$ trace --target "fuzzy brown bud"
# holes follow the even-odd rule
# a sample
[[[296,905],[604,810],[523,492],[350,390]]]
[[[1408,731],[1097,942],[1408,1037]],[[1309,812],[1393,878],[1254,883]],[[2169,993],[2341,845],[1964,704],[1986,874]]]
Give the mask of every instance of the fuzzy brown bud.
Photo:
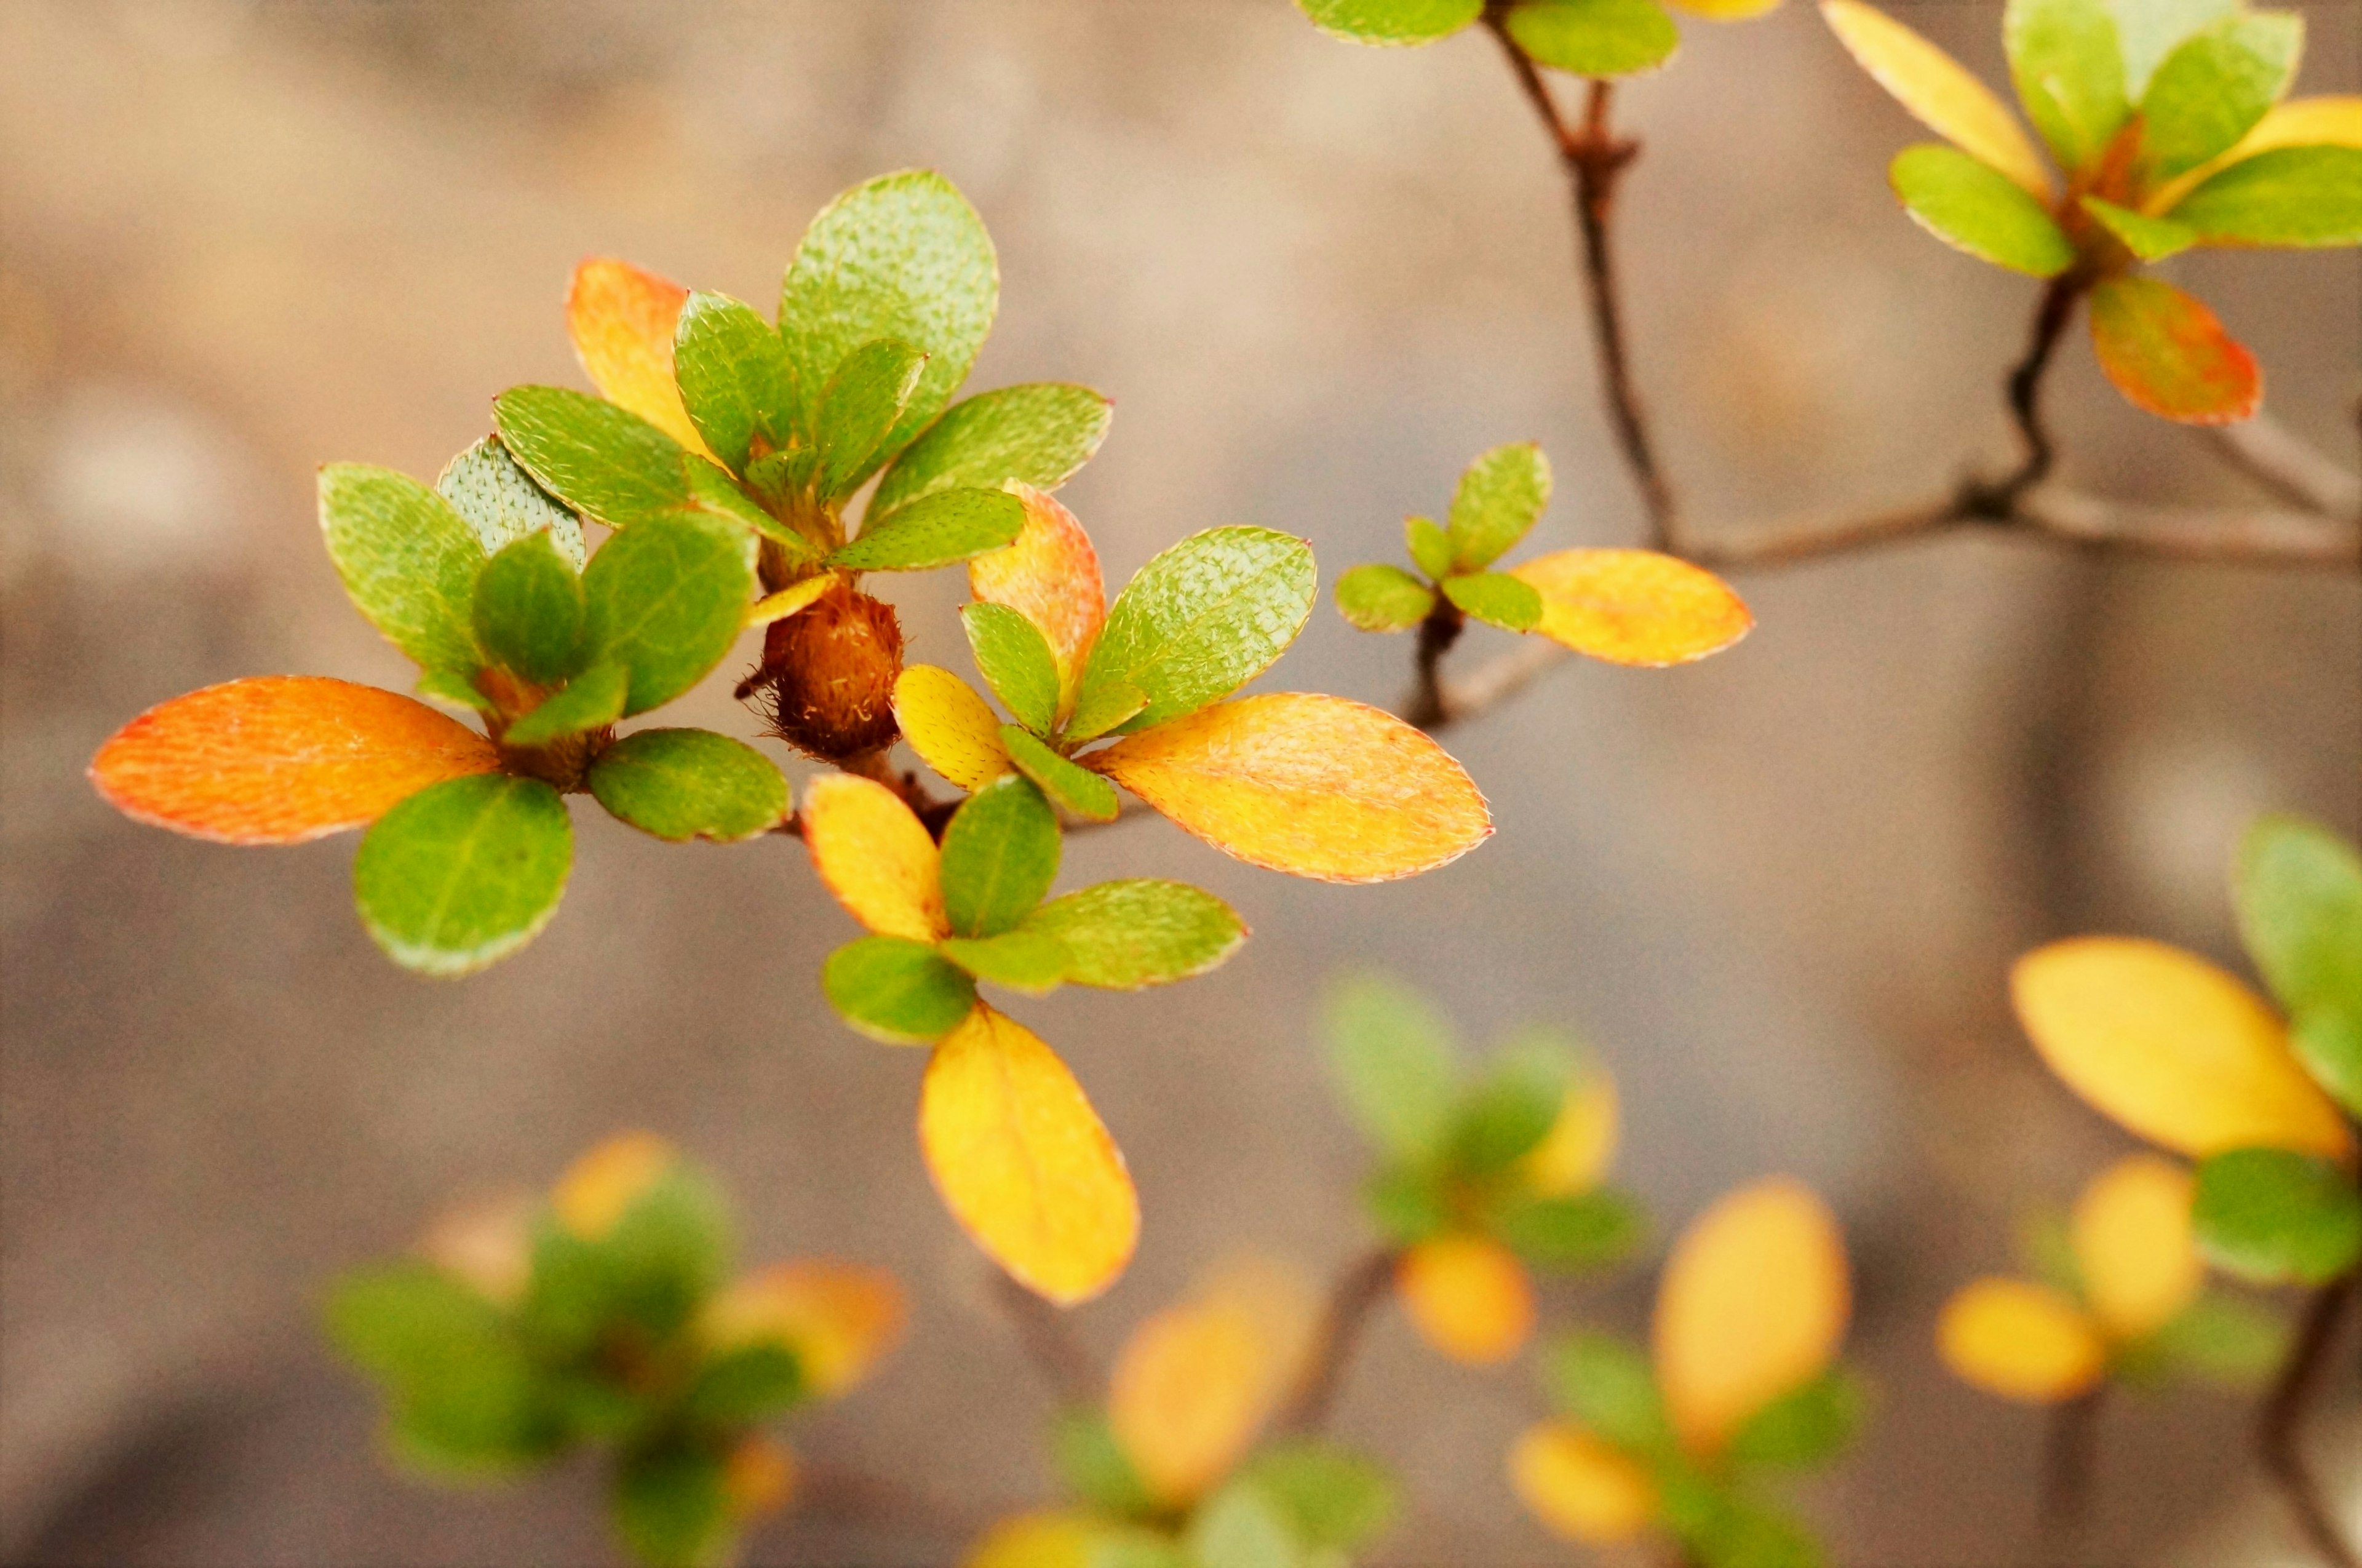
[[[807,754],[834,763],[890,746],[900,734],[892,707],[893,690],[902,667],[902,634],[894,608],[838,582],[800,613],[772,624],[767,630],[762,664],[738,690],[770,719],[774,733]]]

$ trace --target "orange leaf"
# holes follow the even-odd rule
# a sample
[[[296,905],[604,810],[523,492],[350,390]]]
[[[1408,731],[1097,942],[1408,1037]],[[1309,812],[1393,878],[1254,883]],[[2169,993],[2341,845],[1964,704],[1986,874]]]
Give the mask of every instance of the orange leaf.
[[[645,1190],[677,1162],[677,1152],[668,1141],[649,1132],[633,1131],[612,1136],[571,1162],[552,1190],[551,1202],[560,1224],[577,1234],[594,1241],[609,1232]]]
[[[684,408],[674,376],[674,334],[688,292],[667,280],[617,259],[589,259],[575,269],[567,305],[568,330],[583,369],[604,397],[655,425],[694,454],[712,456]]]
[[[1544,611],[1536,630],[1578,653],[1624,666],[1661,667],[1698,660],[1734,644],[1752,629],[1752,616],[1739,597],[1714,574],[1672,556],[1639,549],[1595,548],[1558,551],[1522,564],[1510,572],[1540,593]]]
[[[2201,957],[2145,939],[2092,936],[2053,943],[2021,958],[2011,974],[2012,999],[2021,1024],[2047,1065],[2077,1096],[2136,1135],[2194,1159],[2241,1146],[2266,1145],[2346,1159],[2354,1153],[2353,1138],[2335,1107],[2296,1061],[2279,1017],[2239,980]]]
[[[939,885],[937,845],[900,795],[870,779],[842,773],[823,774],[808,784],[800,815],[803,834],[818,875],[844,907],[874,933],[933,943],[950,933]]]
[[[1097,1296],[1120,1275],[1134,1252],[1139,1224],[1137,1198],[1120,1154],[1065,1064],[1037,1037],[981,1002],[933,1051],[922,1088],[919,1133],[931,1175],[946,1205],[977,1244],[1021,1284],[1062,1307]]]
[[[1676,1242],[1661,1275],[1653,1324],[1653,1352],[1669,1416],[1686,1447],[1697,1454],[1710,1454],[1760,1408],[1819,1375],[1837,1353],[1848,1319],[1849,1291],[1843,1240],[1833,1217],[1816,1195],[1794,1178],[1773,1176],[1727,1194],[1691,1223]]]
[[[707,1309],[702,1331],[709,1342],[730,1347],[769,1339],[786,1343],[797,1353],[806,1380],[823,1396],[835,1396],[855,1384],[900,1338],[906,1315],[902,1293],[892,1275],[879,1268],[816,1258],[779,1264],[740,1278],[715,1297]]]
[[[1233,700],[1153,727],[1077,759],[1117,781],[1195,835],[1242,861],[1291,874],[1342,883],[1391,880],[1437,868],[1472,849],[1492,832],[1486,803],[1462,768],[1428,735],[1381,710],[1338,697],[1283,692]]]
[[[2132,276],[2110,279],[2094,289],[2091,304],[2092,341],[2103,370],[2128,401],[2145,411],[2177,422],[2210,425],[2249,419],[2259,408],[2262,393],[2261,372],[2254,359],[2204,304],[2180,290],[2153,278]]]
[[[733,1518],[742,1521],[759,1518],[777,1512],[792,1499],[799,1475],[794,1453],[781,1441],[759,1432],[742,1439],[731,1451],[724,1463],[723,1488]]]
[[[1015,608],[1035,624],[1049,645],[1060,679],[1059,719],[1063,722],[1071,711],[1083,669],[1106,618],[1106,602],[1099,565],[1091,540],[1070,511],[1050,495],[1013,480],[1007,487],[1025,503],[1025,521],[1017,539],[1009,546],[974,558],[968,568],[971,593],[977,601]]]
[[[1954,1296],[1940,1314],[1937,1333],[1938,1353],[1948,1367],[1964,1382],[1999,1397],[2034,1404],[2069,1399],[2090,1389],[2104,1373],[2106,1350],[2090,1317],[2061,1292],[2029,1281],[1989,1276],[1973,1282]]]
[[[260,677],[209,687],[160,704],[133,720],[101,746],[89,769],[94,787],[110,804],[135,820],[216,842],[243,845],[293,844],[370,823],[392,807],[435,782],[494,770],[498,755],[487,738],[409,697],[367,686],[319,677]]]
[[[2138,1339],[2160,1330],[2186,1308],[2203,1285],[2204,1265],[2195,1245],[2192,1223],[2193,1182],[2188,1171],[2154,1154],[2136,1154],[2117,1161],[2088,1184],[2073,1209],[2070,1235],[2079,1270],[2092,1313],[2115,1339]]]
[[[1494,1365],[1516,1355],[1530,1334],[1536,1312],[1530,1280],[1514,1254],[1497,1242],[1472,1235],[1445,1235],[1416,1244],[1402,1254],[1396,1271],[1396,1288],[1406,1309],[1423,1338],[1442,1355],[1469,1365]]]
[[[1112,1375],[1108,1416],[1114,1434],[1153,1496],[1172,1507],[1186,1506],[1227,1474],[1249,1446],[1271,1407],[1271,1348],[1265,1344],[1252,1316],[1237,1304],[1193,1301],[1168,1309],[1142,1322],[1124,1344]]]
[[[1855,60],[1914,116],[1967,153],[2004,174],[2046,203],[2053,192],[2048,170],[2018,122],[2000,98],[1948,54],[1919,34],[1860,0],[1822,0],[1823,17]]]
[[[1657,1510],[1656,1486],[1639,1465],[1593,1434],[1554,1420],[1531,1426],[1520,1436],[1511,1452],[1509,1465],[1513,1485],[1529,1510],[1554,1534],[1587,1544],[1608,1544],[1632,1539],[1653,1518]]]

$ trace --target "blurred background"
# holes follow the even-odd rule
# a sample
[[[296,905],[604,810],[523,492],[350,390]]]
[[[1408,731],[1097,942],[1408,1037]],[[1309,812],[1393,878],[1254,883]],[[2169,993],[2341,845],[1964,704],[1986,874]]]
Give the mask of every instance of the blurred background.
[[[103,807],[82,776],[99,741],[151,702],[247,672],[325,672],[407,689],[410,668],[350,611],[317,541],[311,469],[347,458],[432,476],[516,381],[582,382],[559,314],[575,260],[607,253],[764,304],[809,215],[855,180],[915,163],[943,168],[979,206],[1000,249],[1003,307],[970,387],[1071,378],[1116,398],[1111,438],[1064,496],[1096,535],[1112,585],[1187,531],[1249,521],[1308,536],[1325,569],[1398,555],[1401,515],[1440,509],[1463,462],[1498,441],[1540,438],[1559,475],[1539,547],[1635,541],[1639,513],[1599,419],[1558,169],[1487,39],[1380,52],[1320,37],[1283,0],[14,0],[0,8],[0,1555],[21,1563],[332,1564],[604,1561],[593,1472],[471,1495],[418,1489],[379,1468],[369,1395],[321,1349],[315,1310],[331,1272],[402,1246],[450,1198],[549,1176],[619,1125],[648,1125],[716,1167],[741,1204],[750,1258],[826,1252],[892,1265],[913,1293],[910,1340],[872,1385],[794,1433],[809,1461],[892,1479],[923,1507],[822,1498],[756,1536],[757,1562],[944,1562],[996,1511],[1050,1496],[1043,1391],[923,1173],[911,1133],[920,1058],[856,1039],[821,1000],[820,958],[853,931],[789,841],[673,848],[587,817],[565,910],[523,955],[458,985],[411,977],[377,955],[349,909],[351,839],[243,853],[140,829]],[[2004,966],[2031,944],[2081,929],[2148,933],[2233,960],[2224,867],[2253,812],[2293,807],[2354,834],[2362,807],[2362,587],[2354,578],[2078,559],[2025,543],[1962,536],[1741,580],[1760,625],[1730,655],[1671,673],[1575,664],[1448,741],[1492,798],[1497,835],[1446,871],[1383,889],[1329,888],[1253,872],[1150,817],[1071,844],[1066,880],[1175,874],[1233,901],[1256,937],[1219,976],[1146,999],[1061,993],[1023,1012],[1069,1059],[1131,1159],[1146,1216],[1136,1265],[1074,1326],[1102,1351],[1225,1249],[1258,1243],[1326,1273],[1368,1243],[1352,1196],[1364,1159],[1326,1089],[1312,1029],[1322,985],[1348,967],[1383,966],[1440,997],[1480,1043],[1529,1019],[1574,1025],[1618,1074],[1628,1117],[1622,1172],[1671,1230],[1727,1186],[1772,1169],[1807,1176],[1839,1208],[1860,1275],[1854,1351],[1881,1390],[1871,1439],[1805,1499],[1840,1561],[1877,1568],[1979,1568],[2030,1556],[2040,1418],[1948,1381],[1930,1349],[1934,1309],[1969,1275],[2008,1266],[2019,1211],[2064,1200],[2124,1141],[2045,1076],[2006,1013]],[[1691,27],[1675,67],[1619,94],[1648,149],[1621,205],[1633,335],[1668,458],[1701,528],[1904,499],[2006,451],[1996,380],[2020,346],[2036,285],[1949,252],[1901,215],[1882,169],[1913,131],[1805,5],[1740,27]],[[1416,1502],[1376,1561],[1502,1564],[1571,1561],[1513,1502],[1501,1455],[1541,1400],[1525,1370],[1484,1377],[1441,1363],[1388,1310],[1349,1375],[1338,1430],[1399,1466]],[[2195,1391],[2115,1405],[2103,1419],[2093,1562],[2294,1562],[2296,1540],[2254,1478],[2244,1400]],[[2266,364],[2271,413],[2348,464],[2362,366],[2362,269],[2348,252],[2198,255],[2173,263]],[[2126,408],[2076,335],[2050,388],[2070,483],[2190,503],[2257,498],[2193,436]],[[1275,682],[1390,702],[1407,681],[1408,641],[1358,635],[1323,607]],[[2362,89],[2362,7],[2315,3],[2301,92]],[[2341,1377],[2316,1445],[2352,1522],[2362,1507],[2362,1385]],[[950,573],[895,581],[917,658],[961,666]],[[1909,17],[1998,83],[1998,4],[1916,5]],[[1551,1296],[1552,1317],[1638,1327],[1653,1266]],[[717,677],[678,720],[755,734]]]

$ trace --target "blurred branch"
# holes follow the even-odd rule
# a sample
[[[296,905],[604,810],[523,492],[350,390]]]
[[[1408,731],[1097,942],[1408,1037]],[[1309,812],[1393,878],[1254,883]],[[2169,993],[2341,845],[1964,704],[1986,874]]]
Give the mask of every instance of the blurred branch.
[[[1279,1430],[1302,1433],[1317,1432],[1327,1423],[1341,1388],[1345,1369],[1357,1350],[1370,1315],[1389,1292],[1397,1259],[1394,1251],[1381,1248],[1357,1258],[1341,1270],[1333,1286],[1306,1368],[1295,1396],[1278,1419]]]
[[[2283,501],[2333,517],[2362,517],[2362,477],[2357,477],[2264,414],[2241,423],[2207,428],[2205,434],[2219,457]]]
[[[2308,1545],[2332,1568],[2362,1568],[2362,1557],[2344,1538],[2299,1448],[2302,1422],[2332,1364],[2331,1354],[2340,1318],[2355,1295],[2362,1272],[2351,1272],[2319,1289],[2311,1298],[2288,1356],[2260,1410],[2256,1440],[2263,1465],[2285,1498]]]
[[[1045,1388],[1061,1408],[1095,1406],[1105,1380],[1094,1360],[1073,1335],[1067,1322],[1058,1310],[996,1268],[988,1287],[1011,1326]]]
[[[822,1462],[804,1462],[799,1468],[793,1513],[838,1524],[879,1530],[921,1534],[936,1540],[964,1545],[983,1534],[996,1518],[1021,1510],[1015,1507],[980,1509],[958,1505],[900,1479],[858,1472]]]
[[[2103,1381],[2080,1396],[2053,1405],[2047,1414],[2042,1461],[2040,1514],[2047,1562],[2070,1568],[2079,1561],[2079,1544],[2088,1515],[2092,1475],[2097,1453],[2097,1420],[2107,1387]]]

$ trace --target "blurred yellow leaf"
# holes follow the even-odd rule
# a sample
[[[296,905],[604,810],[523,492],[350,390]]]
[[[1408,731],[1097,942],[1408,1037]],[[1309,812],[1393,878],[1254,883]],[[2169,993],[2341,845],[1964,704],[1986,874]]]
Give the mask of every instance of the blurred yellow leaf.
[[[872,1266],[818,1259],[786,1262],[740,1278],[715,1297],[707,1309],[702,1330],[709,1342],[728,1347],[767,1339],[783,1342],[796,1352],[807,1382],[822,1396],[837,1396],[856,1383],[900,1339],[906,1311],[900,1286],[890,1273]]]
[[[808,784],[800,815],[803,835],[820,878],[844,908],[873,933],[923,942],[936,941],[949,933],[939,884],[937,847],[926,829],[900,796],[874,780],[841,773],[826,773]]]
[[[1530,1189],[1543,1196],[1573,1196],[1597,1186],[1614,1159],[1618,1139],[1618,1099],[1613,1078],[1597,1064],[1587,1064],[1572,1078],[1559,1113],[1541,1143],[1524,1157],[1521,1167]]]
[[[972,559],[968,569],[971,593],[977,602],[1005,605],[1024,614],[1044,635],[1059,675],[1058,719],[1063,722],[1071,712],[1083,669],[1107,616],[1100,567],[1090,539],[1072,513],[1051,495],[1012,480],[1006,486],[1025,503],[1025,522],[1015,542]]]
[[[1974,1281],[1953,1297],[1940,1314],[1937,1331],[1938,1353],[1948,1367],[1964,1382],[1996,1396],[2026,1402],[2047,1403],[2071,1398],[2093,1386],[2105,1370],[2105,1349],[2093,1320],[2069,1297],[2047,1286],[2013,1278],[1990,1277]]]
[[[2223,169],[2261,152],[2287,147],[2335,146],[2362,149],[2362,95],[2318,95],[2288,100],[2272,107],[2232,149],[2160,185],[2142,201],[2142,211],[2152,215],[2167,213],[2194,188]]]
[[[836,573],[822,572],[755,602],[746,611],[743,624],[747,627],[761,626],[796,614],[821,598],[840,580]]]
[[[1710,20],[1730,22],[1747,19],[1765,14],[1778,7],[1783,0],[1672,0],[1672,4],[1680,9]]]
[[[1513,1447],[1508,1463],[1513,1485],[1529,1510],[1555,1535],[1587,1544],[1609,1544],[1631,1539],[1649,1524],[1657,1511],[1655,1485],[1641,1466],[1592,1434],[1562,1422],[1543,1422],[1527,1429]]]
[[[2203,1286],[2204,1264],[2195,1243],[2192,1223],[2193,1180],[2186,1170],[2154,1154],[2137,1154],[2117,1161],[2088,1184],[2072,1210],[2070,1235],[2087,1300],[2102,1325],[2117,1340],[2140,1338],[2159,1330],[2185,1309]]]
[[[1088,1568],[1094,1548],[1106,1533],[1104,1525],[1079,1510],[1046,1510],[1007,1518],[994,1525],[965,1560],[964,1568]]]
[[[1338,697],[1285,692],[1231,700],[1142,732],[1077,759],[1124,786],[1194,835],[1249,864],[1323,880],[1370,883],[1415,875],[1444,865],[1481,843],[1492,829],[1486,804],[1464,771],[1428,735],[1381,710]]]
[[[583,368],[602,396],[653,424],[694,454],[712,456],[684,408],[674,376],[674,338],[677,320],[689,294],[681,287],[617,259],[589,259],[574,271],[567,306],[568,328]]]
[[[1414,1325],[1431,1347],[1451,1359],[1471,1365],[1493,1365],[1514,1357],[1523,1346],[1533,1327],[1535,1305],[1530,1281],[1523,1266],[1508,1249],[1489,1238],[1468,1235],[1446,1235],[1415,1244],[1402,1254],[1396,1271],[1396,1289]]]
[[[1676,1432],[1694,1452],[1712,1453],[1759,1408],[1818,1375],[1836,1354],[1847,1323],[1850,1294],[1843,1240],[1834,1218],[1816,1193],[1794,1178],[1772,1176],[1729,1193],[1695,1219],[1677,1240],[1661,1275],[1653,1324],[1653,1351],[1661,1387]]]
[[[669,1143],[650,1132],[635,1131],[615,1134],[577,1158],[562,1174],[550,1197],[558,1221],[577,1235],[594,1240],[605,1236],[645,1189],[674,1164],[678,1154]]]
[[[1752,616],[1738,595],[1712,573],[1672,556],[1639,549],[1594,548],[1560,551],[1529,560],[1510,571],[1541,594],[1544,613],[1536,630],[1573,650],[1606,661],[1630,666],[1664,667],[1700,659],[1735,644],[1752,628]]]
[[[904,668],[894,687],[894,709],[903,737],[938,775],[971,793],[1011,767],[999,734],[1000,721],[981,696],[953,672],[933,666],[919,665]]]
[[[935,1047],[925,1076],[920,1115],[921,1142],[932,1176],[948,1208],[979,1246],[1021,1283],[1059,1305],[1073,1305],[1098,1294],[1119,1275],[1131,1256],[1140,1225],[1137,1198],[1120,1154],[1065,1066],[1043,1043],[1012,1021],[981,1003]]]
[[[733,1518],[748,1521],[777,1512],[792,1499],[799,1474],[792,1451],[780,1441],[758,1432],[744,1438],[733,1448],[724,1463],[723,1486]]]
[[[421,1239],[418,1251],[427,1261],[465,1282],[485,1297],[503,1306],[522,1300],[531,1277],[533,1220],[538,1205],[533,1195],[520,1191],[501,1194],[458,1207],[438,1217]]]
[[[1324,1301],[1318,1286],[1295,1264],[1258,1253],[1243,1252],[1225,1255],[1205,1270],[1192,1289],[1192,1299],[1233,1309],[1247,1315],[1268,1353],[1270,1397],[1275,1403],[1291,1389],[1308,1362],[1324,1309]]]
[[[1142,1322],[1125,1343],[1112,1374],[1109,1408],[1109,1426],[1146,1487],[1163,1504],[1185,1507],[1228,1474],[1250,1445],[1271,1408],[1271,1355],[1250,1314],[1233,1304],[1199,1301],[1171,1307]]]
[[[2241,1146],[2267,1145],[2345,1159],[2353,1154],[2353,1137],[2333,1103],[2295,1062],[2279,1017],[2239,980],[2202,958],[2160,943],[2141,939],[2094,936],[2053,943],[2019,959],[2012,974],[2012,996],[2020,1022],[2052,1070],[2084,1100],[2138,1136],[2194,1158]]]
[[[1822,0],[1822,15],[1855,60],[1914,116],[1967,153],[2004,174],[2046,203],[2052,193],[2051,179],[2044,161],[2006,105],[1969,71],[1921,35],[1860,0]]]

